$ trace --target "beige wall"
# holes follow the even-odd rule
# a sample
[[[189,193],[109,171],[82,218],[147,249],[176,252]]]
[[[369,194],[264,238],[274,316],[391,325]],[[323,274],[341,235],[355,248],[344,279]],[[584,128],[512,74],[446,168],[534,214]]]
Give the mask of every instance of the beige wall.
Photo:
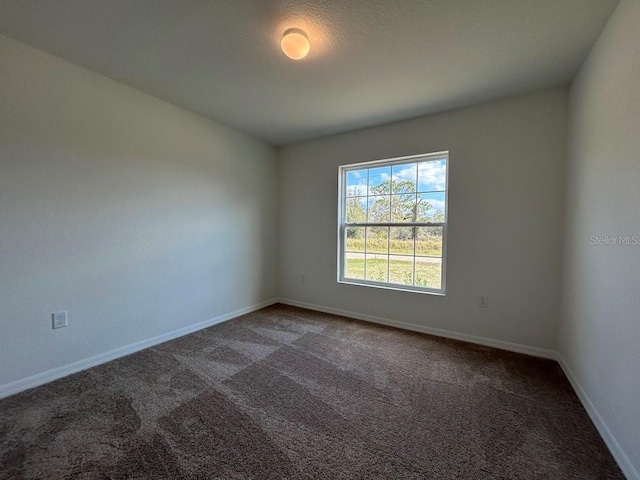
[[[555,351],[560,297],[560,265],[566,147],[567,90],[559,89],[451,112],[296,144],[281,149],[280,161],[280,295],[286,299],[404,322],[411,325],[435,328]],[[337,167],[343,164],[443,150],[450,150],[447,293],[445,297],[385,290],[336,283]],[[489,295],[489,309],[479,308],[477,303],[480,294]],[[305,283],[300,282],[300,274],[305,274]]]
[[[241,309],[276,296],[276,152],[273,147],[5,37],[0,37],[0,348],[0,387],[14,381]],[[69,310],[69,328],[51,330],[51,311]]]
[[[640,55],[640,0],[623,0],[612,17],[572,86],[570,94],[570,121],[563,284],[563,304],[559,343],[561,355],[586,398],[591,402],[596,422],[629,478],[640,479],[640,248],[640,236]],[[610,244],[609,236],[617,242],[619,236],[629,237],[629,244]]]

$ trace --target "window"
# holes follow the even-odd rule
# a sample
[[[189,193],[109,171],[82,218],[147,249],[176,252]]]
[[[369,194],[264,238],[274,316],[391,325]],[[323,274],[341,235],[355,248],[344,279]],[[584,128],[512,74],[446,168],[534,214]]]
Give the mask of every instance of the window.
[[[448,152],[437,153],[347,165],[339,167],[339,236],[338,281],[344,283],[441,294],[445,293],[445,267],[446,259]]]

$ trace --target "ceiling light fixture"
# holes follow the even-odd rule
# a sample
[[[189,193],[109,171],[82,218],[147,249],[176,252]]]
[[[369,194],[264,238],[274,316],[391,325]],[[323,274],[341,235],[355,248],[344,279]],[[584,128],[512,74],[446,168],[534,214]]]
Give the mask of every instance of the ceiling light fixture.
[[[307,35],[304,30],[297,28],[288,28],[284,33],[281,42],[281,47],[284,53],[290,58],[295,60],[299,60],[307,56],[310,50],[310,43]]]

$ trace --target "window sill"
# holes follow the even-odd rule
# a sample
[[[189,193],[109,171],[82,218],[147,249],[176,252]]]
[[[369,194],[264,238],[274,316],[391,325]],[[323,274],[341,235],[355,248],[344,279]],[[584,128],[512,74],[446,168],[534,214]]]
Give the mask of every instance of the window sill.
[[[380,289],[405,292],[431,295],[444,297],[446,295],[446,291],[437,289],[428,289],[420,287],[415,287],[403,285],[398,285],[357,280],[347,279],[339,279],[337,283],[362,287],[376,288]]]

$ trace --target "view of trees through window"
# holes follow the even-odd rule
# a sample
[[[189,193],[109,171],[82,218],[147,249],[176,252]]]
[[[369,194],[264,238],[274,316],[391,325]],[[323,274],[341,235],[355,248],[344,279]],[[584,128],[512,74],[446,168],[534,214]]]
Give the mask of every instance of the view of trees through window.
[[[440,290],[442,286],[443,250],[446,222],[446,185],[447,155],[411,162],[395,163],[343,170],[344,191],[343,196],[343,278],[404,285]]]

